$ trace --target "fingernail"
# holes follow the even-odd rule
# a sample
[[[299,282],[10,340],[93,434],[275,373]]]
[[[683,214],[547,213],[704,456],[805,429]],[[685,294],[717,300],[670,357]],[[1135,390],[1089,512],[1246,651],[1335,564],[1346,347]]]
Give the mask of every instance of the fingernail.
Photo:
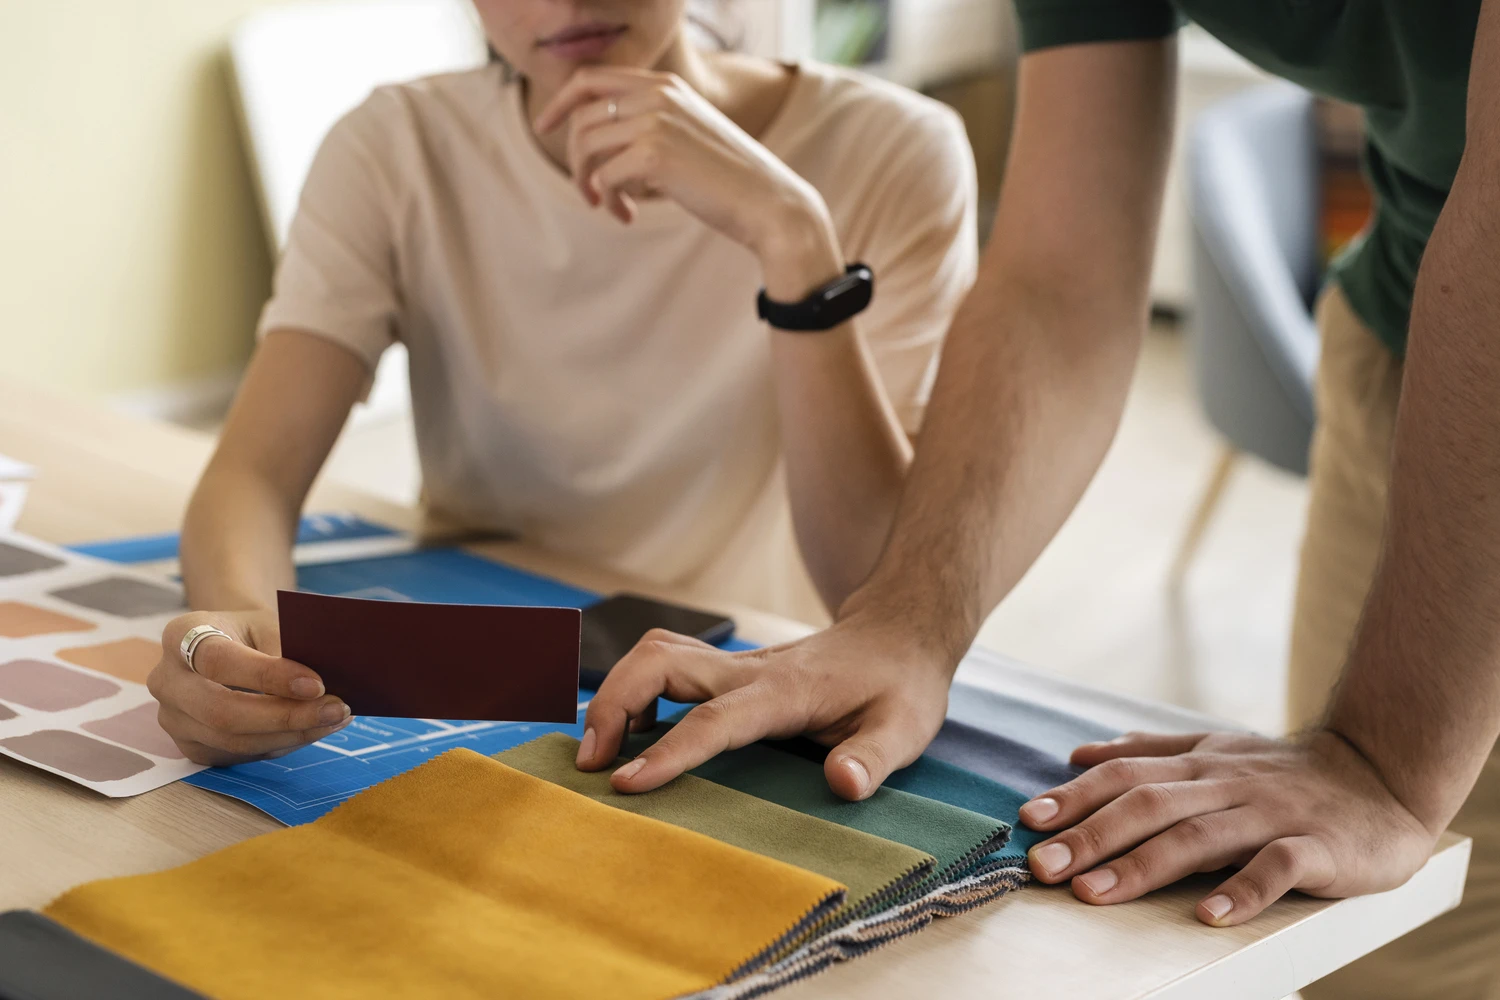
[[[1223,920],[1233,908],[1233,900],[1225,894],[1217,894],[1204,901],[1203,906],[1217,922]]]
[[[596,742],[596,734],[592,728],[587,728],[582,739],[575,762],[581,764],[589,761],[593,758]]]
[[[1097,870],[1078,876],[1077,881],[1081,882],[1093,895],[1100,896],[1106,893],[1117,885],[1118,879],[1116,875],[1112,870],[1106,868]]]
[[[333,702],[323,706],[319,712],[319,720],[325,724],[332,724],[343,720],[351,714],[347,705],[340,702]]]
[[[321,696],[324,692],[324,686],[320,681],[306,677],[299,677],[292,680],[289,686],[291,691],[295,696],[303,698],[313,698]]]
[[[644,757],[637,757],[637,758],[623,765],[614,772],[614,776],[623,779],[629,779],[633,777],[642,770],[647,762]]]
[[[1066,869],[1072,860],[1072,851],[1065,843],[1052,843],[1035,850],[1032,855],[1033,863],[1039,866],[1045,874],[1054,875]]]
[[[1059,803],[1055,799],[1048,797],[1042,797],[1027,803],[1021,808],[1022,818],[1029,823],[1038,823],[1045,822],[1056,816],[1059,810]]]
[[[861,761],[853,757],[845,757],[842,762],[855,779],[858,795],[864,795],[870,783],[870,776],[868,771]]]

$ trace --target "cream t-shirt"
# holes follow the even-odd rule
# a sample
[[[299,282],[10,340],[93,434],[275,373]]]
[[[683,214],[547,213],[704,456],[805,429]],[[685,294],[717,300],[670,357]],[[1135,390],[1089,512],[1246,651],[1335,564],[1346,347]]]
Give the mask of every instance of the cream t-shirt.
[[[414,420],[427,505],[445,523],[501,532],[650,581],[687,587],[704,600],[736,601],[815,622],[827,618],[796,552],[781,460],[781,435],[773,393],[769,330],[754,315],[761,275],[754,255],[666,200],[645,202],[630,226],[589,205],[537,143],[526,118],[521,87],[492,66],[379,89],[331,129],[310,171],[259,330],[306,330],[344,345],[372,367],[397,339],[408,347]],[[959,116],[941,104],[872,78],[820,65],[803,63],[782,108],[759,141],[822,192],[848,259],[870,263],[876,276],[873,304],[856,321],[903,424],[914,433],[922,418],[942,336],[976,269],[975,178],[971,151]]]

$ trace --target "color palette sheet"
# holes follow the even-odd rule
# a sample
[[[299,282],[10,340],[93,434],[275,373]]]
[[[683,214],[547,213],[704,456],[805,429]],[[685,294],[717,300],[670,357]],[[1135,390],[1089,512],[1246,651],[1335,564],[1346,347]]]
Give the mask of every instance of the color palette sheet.
[[[177,585],[11,533],[0,534],[0,752],[112,797],[135,796],[203,769],[185,759],[157,723],[157,705],[143,683],[161,655],[160,634],[167,621],[186,610]]]

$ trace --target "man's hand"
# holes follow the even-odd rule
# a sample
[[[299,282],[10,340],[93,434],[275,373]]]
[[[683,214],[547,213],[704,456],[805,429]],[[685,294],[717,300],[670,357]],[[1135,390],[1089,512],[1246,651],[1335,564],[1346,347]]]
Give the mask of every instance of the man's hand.
[[[613,762],[629,725],[652,709],[659,694],[678,701],[702,701],[662,739],[612,775],[612,785],[622,793],[652,790],[719,753],[765,738],[784,738],[804,734],[833,749],[824,762],[830,788],[845,799],[860,800],[872,794],[892,771],[914,761],[938,731],[946,712],[948,689],[957,658],[917,650],[896,625],[854,617],[800,641],[753,651],[728,653],[676,634],[654,630],[614,667],[589,706],[577,763],[583,770],[597,770]]]
[[[1191,874],[1235,866],[1241,869],[1196,906],[1198,919],[1217,926],[1242,924],[1292,888],[1319,897],[1342,897],[1386,890],[1403,884],[1426,861],[1438,836],[1401,805],[1369,762],[1334,732],[1320,731],[1297,743],[1242,734],[1172,736],[1133,734],[1076,749],[1071,759],[1091,770],[1021,807],[1021,818],[1032,829],[1065,831],[1030,850],[1031,869],[1043,882],[1056,883],[1071,877],[1074,894],[1087,903],[1104,904],[1128,901]]]

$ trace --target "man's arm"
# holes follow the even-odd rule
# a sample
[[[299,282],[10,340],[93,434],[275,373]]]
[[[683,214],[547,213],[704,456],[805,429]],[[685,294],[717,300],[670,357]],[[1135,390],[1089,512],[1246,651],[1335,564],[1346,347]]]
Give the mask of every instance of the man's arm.
[[[746,654],[723,654],[664,635],[651,636],[615,668],[591,705],[578,764],[594,769],[612,762],[626,726],[660,695],[706,702],[613,780],[624,792],[652,789],[718,752],[764,737],[806,733],[835,748],[824,767],[836,792],[863,799],[893,770],[916,758],[941,725],[951,675],[986,613],[1015,583],[1065,519],[1103,457],[1119,420],[1146,319],[1148,274],[1170,142],[1175,44],[1169,40],[1073,46],[1024,57],[1012,151],[993,235],[976,285],[955,320],[890,544],[869,582],[845,603],[836,626],[800,644]]]
[[[1033,868],[1048,882],[1074,877],[1074,892],[1090,903],[1128,900],[1192,871],[1243,862],[1244,868],[1199,905],[1199,917],[1216,925],[1242,923],[1291,888],[1334,898],[1398,886],[1415,872],[1467,796],[1500,732],[1500,200],[1500,1],[1488,0],[1482,9],[1470,74],[1466,149],[1449,198],[1426,250],[1417,281],[1394,445],[1387,529],[1383,553],[1342,680],[1323,726],[1293,743],[1250,737],[1131,737],[1079,750],[1074,761],[1101,766],[1023,807],[1022,818],[1042,829],[1073,828],[1033,850]]]

